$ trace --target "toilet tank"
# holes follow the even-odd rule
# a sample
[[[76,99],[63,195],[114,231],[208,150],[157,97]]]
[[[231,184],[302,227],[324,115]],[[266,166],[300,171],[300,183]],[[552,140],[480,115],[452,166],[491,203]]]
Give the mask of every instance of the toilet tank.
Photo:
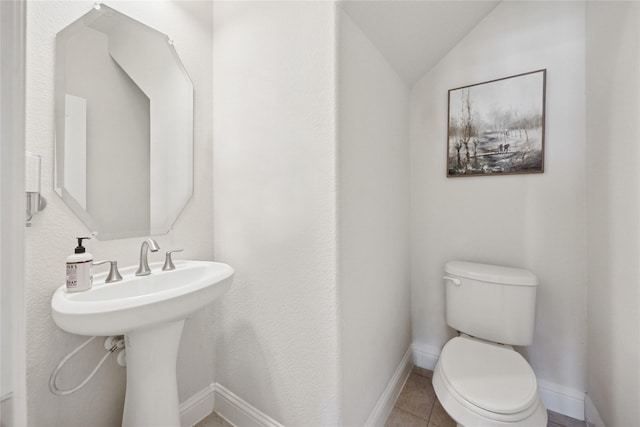
[[[532,344],[535,321],[536,292],[538,281],[534,274],[526,270],[492,265],[450,260],[445,266],[446,306],[446,316],[447,324],[458,331],[481,339],[504,344],[526,346]]]

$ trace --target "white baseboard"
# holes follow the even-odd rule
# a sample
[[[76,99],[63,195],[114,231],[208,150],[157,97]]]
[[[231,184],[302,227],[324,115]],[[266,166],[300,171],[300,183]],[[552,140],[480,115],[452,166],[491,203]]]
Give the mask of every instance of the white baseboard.
[[[282,427],[284,426],[248,403],[221,385],[217,383],[207,387],[180,405],[181,423],[182,427],[191,427],[215,410],[220,416],[236,426],[251,427]],[[411,371],[412,363],[421,368],[433,370],[439,358],[439,352],[427,346],[419,346],[414,344],[405,354],[380,398],[376,404],[365,425],[369,427],[383,426],[391,411]],[[582,392],[545,381],[538,380],[540,395],[547,409],[579,420],[586,420],[589,427],[606,427],[589,396]]]
[[[580,420],[584,420],[585,416],[585,394],[586,393],[538,379],[539,393],[546,409]],[[413,344],[413,356],[414,364],[421,368],[432,370],[435,368],[440,355],[440,351],[428,346]]]
[[[214,409],[217,413],[233,425],[247,427],[284,427],[284,426],[248,403],[221,385],[216,382],[215,389]],[[383,427],[410,373],[413,365],[411,359],[413,353],[412,348],[408,348],[390,381],[374,408],[365,425],[369,427]]]
[[[542,380],[538,380],[538,387],[540,396],[544,404],[546,409],[561,414],[580,420],[584,420],[585,414],[585,393],[577,390],[562,386]]]
[[[384,391],[380,398],[374,407],[370,415],[365,424],[366,427],[384,427],[385,424],[405,383],[411,372],[412,366],[412,356],[413,352],[411,346],[406,352]]]
[[[3,426],[12,426],[16,425],[13,415],[13,407],[14,407],[12,399],[13,399],[13,395],[11,392],[2,397],[0,401],[0,424]]]
[[[180,404],[181,427],[191,427],[212,413],[214,409],[214,395],[215,387],[213,383],[200,391],[184,402]]]
[[[412,348],[413,350],[413,363],[417,366],[421,368],[430,370],[434,370],[440,355],[440,351],[428,346],[423,345],[413,344]]]
[[[585,420],[588,426],[589,427],[606,427],[597,409],[590,398],[589,394],[587,394],[585,400]]]
[[[245,401],[218,383],[215,383],[215,402],[214,409],[220,416],[235,426],[250,427],[284,427],[284,426]]]

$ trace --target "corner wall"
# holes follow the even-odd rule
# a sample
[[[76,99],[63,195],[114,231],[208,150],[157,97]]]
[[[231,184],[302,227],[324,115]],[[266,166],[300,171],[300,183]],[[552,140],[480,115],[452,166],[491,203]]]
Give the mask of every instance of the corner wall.
[[[26,363],[25,332],[26,314],[24,304],[24,266],[25,176],[24,169],[25,147],[25,52],[26,2],[0,2],[0,237],[0,309],[1,313],[0,320],[0,425],[13,426],[26,425]]]
[[[342,374],[343,426],[364,426],[411,343],[409,263],[409,207],[408,88],[380,53],[344,11],[339,6],[338,81],[338,194],[339,265]]]
[[[640,425],[640,296],[640,175],[638,171],[640,134],[639,118],[640,114],[640,5],[636,2],[587,2],[586,15],[587,166],[588,258],[588,359],[587,379],[589,397],[606,426],[631,426]]]
[[[444,343],[455,333],[445,325],[443,270],[446,261],[457,259],[507,265],[529,269],[539,276],[536,330],[533,345],[520,350],[531,363],[542,387],[565,395],[574,406],[570,408],[556,407],[543,395],[548,408],[579,418],[583,416],[581,404],[586,388],[586,215],[584,61],[584,4],[580,2],[502,2],[462,41],[411,89],[411,145],[412,323],[414,344],[418,354],[435,361]],[[450,89],[545,68],[547,69],[545,173],[532,175],[446,178],[447,118],[447,93]]]
[[[94,1],[34,1],[27,4],[26,149],[42,156],[42,192],[49,202],[46,210],[34,216],[32,227],[25,231],[25,300],[27,314],[27,376],[28,422],[29,426],[77,426],[112,427],[121,423],[125,386],[125,373],[112,356],[85,388],[71,396],[57,397],[48,391],[49,376],[59,361],[87,338],[65,333],[56,326],[51,317],[50,303],[53,292],[65,282],[65,260],[75,246],[75,237],[91,233],[53,191],[54,137],[54,54],[56,33],[91,9]],[[162,249],[185,248],[180,257],[207,260],[213,258],[211,147],[211,103],[212,67],[211,4],[207,2],[158,1],[150,2],[115,1],[109,4],[116,9],[170,36],[193,81],[195,90],[194,121],[195,136],[194,141],[194,194],[169,234],[155,237]],[[179,396],[183,402],[213,382],[213,306],[187,320],[178,357]],[[144,238],[138,238],[104,241],[93,239],[86,245],[96,259],[117,259],[121,266],[137,264],[140,244]],[[60,377],[60,385],[68,389],[83,380],[104,353],[103,343],[97,340],[71,360]],[[162,261],[161,252],[150,256],[151,260]]]
[[[214,16],[230,13],[228,21],[214,24],[214,128],[214,219],[216,260],[229,263],[236,271],[234,283],[216,310],[216,381],[246,402],[283,425],[340,425],[339,364],[339,336],[336,239],[336,133],[335,4],[331,2],[218,2],[214,3]]]

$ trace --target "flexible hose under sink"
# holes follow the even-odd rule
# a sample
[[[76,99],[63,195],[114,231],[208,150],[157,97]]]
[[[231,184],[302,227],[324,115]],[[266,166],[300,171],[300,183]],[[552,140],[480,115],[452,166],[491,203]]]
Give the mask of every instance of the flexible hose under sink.
[[[57,387],[56,380],[59,372],[69,359],[71,358],[94,340],[98,336],[92,336],[80,345],[65,357],[61,361],[54,370],[51,375],[49,381],[49,390],[55,395],[62,396],[71,394],[77,391],[86,385],[96,373],[109,356],[116,350],[124,348],[125,344],[124,338],[120,338],[112,347],[108,349],[106,354],[102,358],[93,370],[85,380],[77,386],[70,389],[64,390]]]

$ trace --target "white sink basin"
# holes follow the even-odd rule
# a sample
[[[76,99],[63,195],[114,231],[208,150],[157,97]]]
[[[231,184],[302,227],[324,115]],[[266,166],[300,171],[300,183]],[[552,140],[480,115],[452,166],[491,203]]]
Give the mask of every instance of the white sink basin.
[[[89,291],[68,293],[64,285],[57,289],[52,298],[52,312],[54,320],[61,329],[74,334],[107,336],[112,335],[123,335],[133,330],[142,328],[169,321],[183,319],[208,305],[229,289],[235,271],[227,264],[203,261],[175,261],[176,269],[169,271],[161,271],[162,263],[149,264],[153,272],[146,276],[135,276],[135,266],[122,269],[123,281],[113,283],[104,283],[107,272],[95,275],[93,287]]]
[[[123,281],[105,284],[106,273],[96,275],[91,290],[69,294],[63,285],[54,293],[51,304],[54,321],[62,329],[68,332],[83,335],[125,335],[127,382],[122,427],[159,426],[181,427],[176,374],[177,354],[185,318],[211,303],[227,291],[233,279],[234,269],[223,263],[200,261],[177,261],[175,270],[161,271],[162,263],[150,264],[152,274],[145,276],[135,276],[136,266],[121,269]]]

